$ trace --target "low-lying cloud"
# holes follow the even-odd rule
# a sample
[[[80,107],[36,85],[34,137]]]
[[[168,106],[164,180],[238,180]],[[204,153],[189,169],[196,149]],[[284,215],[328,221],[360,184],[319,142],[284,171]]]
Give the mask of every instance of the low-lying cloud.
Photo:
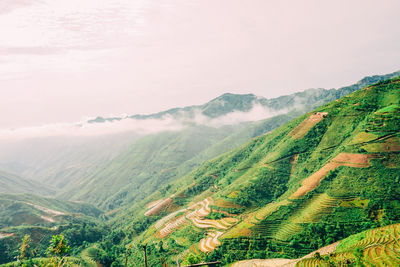
[[[122,120],[107,121],[100,123],[88,123],[89,119],[85,119],[80,122],[74,123],[61,123],[30,127],[11,129],[6,129],[0,130],[0,139],[12,139],[16,140],[32,138],[38,138],[58,136],[96,136],[117,134],[127,132],[133,132],[142,135],[151,134],[166,131],[178,131],[194,125],[201,125],[213,127],[219,127],[227,125],[232,125],[244,122],[257,121],[288,112],[290,110],[281,110],[277,111],[268,109],[256,103],[251,110],[247,112],[238,111],[232,112],[216,118],[211,118],[202,114],[201,110],[197,110],[192,118],[179,119],[175,118],[170,115],[166,115],[158,119],[153,118],[140,120],[141,119],[134,119],[123,116]]]

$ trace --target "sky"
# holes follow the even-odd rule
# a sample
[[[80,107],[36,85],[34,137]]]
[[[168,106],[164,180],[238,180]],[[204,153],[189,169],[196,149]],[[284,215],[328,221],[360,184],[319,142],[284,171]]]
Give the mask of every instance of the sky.
[[[300,91],[309,88],[336,88],[351,84],[368,75],[391,73],[400,69],[400,0],[303,0],[299,1],[285,0],[50,0],[0,0],[0,129],[16,128],[78,121],[85,117],[152,113],[170,108],[204,103],[224,93],[252,93],[269,98]]]

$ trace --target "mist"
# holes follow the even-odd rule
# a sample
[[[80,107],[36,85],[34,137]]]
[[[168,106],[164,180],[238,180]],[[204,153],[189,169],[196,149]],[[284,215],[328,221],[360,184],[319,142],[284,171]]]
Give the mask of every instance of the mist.
[[[220,127],[228,125],[233,125],[245,122],[251,122],[266,119],[278,115],[286,113],[295,108],[302,107],[298,103],[295,106],[279,110],[275,110],[267,108],[257,103],[253,103],[253,107],[248,112],[240,111],[236,111],[214,118],[203,115],[200,109],[194,110],[194,116],[189,117],[176,118],[168,114],[158,119],[151,118],[147,119],[138,119],[130,118],[125,115],[121,116],[118,120],[99,122],[89,122],[92,118],[87,118],[75,123],[63,123],[49,124],[38,126],[0,130],[0,141],[17,141],[36,138],[57,137],[94,137],[119,134],[129,132],[138,135],[142,135],[153,134],[165,131],[179,131],[187,127],[198,125],[213,127]]]

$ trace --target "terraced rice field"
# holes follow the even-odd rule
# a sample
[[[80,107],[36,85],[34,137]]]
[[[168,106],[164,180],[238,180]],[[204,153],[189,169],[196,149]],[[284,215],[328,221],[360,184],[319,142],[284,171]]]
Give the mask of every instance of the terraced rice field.
[[[296,139],[300,139],[304,137],[312,127],[313,127],[325,117],[328,113],[324,112],[320,113],[319,112],[311,115],[293,129],[289,134],[292,138]]]
[[[323,178],[331,171],[332,171],[340,166],[356,167],[360,168],[364,168],[369,166],[369,159],[374,156],[371,154],[362,154],[344,153],[340,153],[333,159],[328,163],[316,172],[310,176],[303,180],[302,185],[288,198],[294,199],[301,198],[309,192],[318,186]]]
[[[358,248],[363,249],[363,256],[361,259],[362,264],[369,267],[388,266],[400,266],[400,224],[397,224],[366,231],[364,235],[356,235],[344,240],[340,241],[319,249],[299,259],[285,259],[247,260],[234,263],[231,267],[267,266],[286,267],[309,267],[332,266],[353,266],[356,259],[353,252]],[[329,255],[329,261],[335,265],[330,265],[324,258]],[[314,256],[318,252],[322,257],[317,257]],[[345,263],[349,261],[350,265]]]
[[[186,219],[183,215],[178,218],[174,220],[167,223],[159,232],[159,236],[160,238],[164,238],[168,236],[168,235],[172,233],[172,231],[178,228],[182,225],[186,223]]]
[[[193,225],[199,228],[210,228],[222,230],[225,230],[229,228],[233,225],[237,223],[238,219],[230,217],[225,218],[217,220],[202,219],[206,216],[210,214],[211,210],[210,205],[214,203],[212,198],[208,198],[192,205],[187,208],[176,211],[164,217],[155,223],[155,227],[158,231],[158,238],[164,238],[171,234],[175,230],[189,221],[193,222]],[[179,214],[183,214],[180,217]]]
[[[173,218],[178,214],[181,212],[184,212],[188,209],[183,209],[173,212],[159,220],[155,225],[155,228],[158,230],[162,228],[164,224]]]
[[[239,220],[235,218],[225,218],[217,220],[204,220],[198,217],[193,217],[191,220],[196,227],[201,228],[214,228],[218,229],[225,230],[229,228]]]
[[[213,251],[216,247],[220,245],[222,243],[217,239],[224,233],[220,231],[212,231],[214,232],[209,232],[207,237],[202,239],[201,240],[199,244],[199,249],[202,251],[207,253]]]
[[[214,204],[212,198],[207,198],[186,208],[176,211],[168,215],[161,219],[154,225],[157,230],[157,236],[160,238],[164,238],[171,234],[176,229],[190,221],[195,227],[206,229],[210,229],[207,237],[202,239],[199,244],[199,249],[204,252],[210,252],[222,243],[217,239],[225,232],[221,232],[228,229],[238,222],[238,219],[231,217],[224,218],[217,220],[204,219],[204,217],[210,214],[211,210],[210,205]]]
[[[364,265],[369,267],[376,266],[400,266],[400,224],[396,224],[367,231],[365,237],[358,241],[348,246],[338,247],[331,258],[335,263],[340,264],[348,260],[354,261],[355,257],[353,253],[357,248],[361,248],[363,251],[363,256],[361,260]],[[295,266],[323,266],[324,262],[322,259],[309,258],[311,259],[301,259]],[[338,243],[346,242],[345,240]]]
[[[146,213],[145,211],[145,216],[149,216],[156,215],[159,213],[170,204],[173,202],[174,195],[156,203],[152,208],[150,208]]]
[[[155,227],[158,231],[158,236],[161,238],[165,238],[170,234],[176,229],[185,224],[187,220],[191,220],[191,218],[198,217],[203,217],[209,214],[211,210],[209,206],[213,200],[210,198],[204,200],[194,204],[187,208],[176,211],[164,217],[157,222],[156,221]],[[184,213],[186,212],[187,214],[174,219],[179,213]],[[193,211],[191,210],[196,209]]]
[[[282,200],[284,201],[274,202],[270,203],[256,212],[254,217],[252,221],[252,223],[257,223],[261,221],[268,216],[277,210],[282,206],[287,205],[290,203],[288,200]]]
[[[331,197],[324,193],[314,197],[302,207],[291,217],[282,225],[278,226],[280,227],[275,226],[275,228],[278,228],[274,237],[280,240],[286,240],[295,234],[301,232],[303,228],[302,224],[315,222],[319,220],[324,216],[332,212],[333,208],[338,205],[338,198]]]

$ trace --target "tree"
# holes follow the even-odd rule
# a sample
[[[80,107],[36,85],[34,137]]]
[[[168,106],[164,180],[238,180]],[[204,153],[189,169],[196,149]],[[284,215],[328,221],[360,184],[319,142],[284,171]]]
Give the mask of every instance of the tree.
[[[53,235],[52,239],[50,240],[50,244],[48,248],[47,249],[47,254],[52,257],[51,258],[51,265],[56,266],[64,266],[65,264],[65,257],[69,252],[72,248],[68,245],[68,241],[65,239],[64,235]]]
[[[25,235],[22,241],[21,245],[19,249],[19,254],[18,259],[22,261],[26,259],[29,259],[32,254],[30,250],[30,244],[32,241],[30,237],[30,235]]]

